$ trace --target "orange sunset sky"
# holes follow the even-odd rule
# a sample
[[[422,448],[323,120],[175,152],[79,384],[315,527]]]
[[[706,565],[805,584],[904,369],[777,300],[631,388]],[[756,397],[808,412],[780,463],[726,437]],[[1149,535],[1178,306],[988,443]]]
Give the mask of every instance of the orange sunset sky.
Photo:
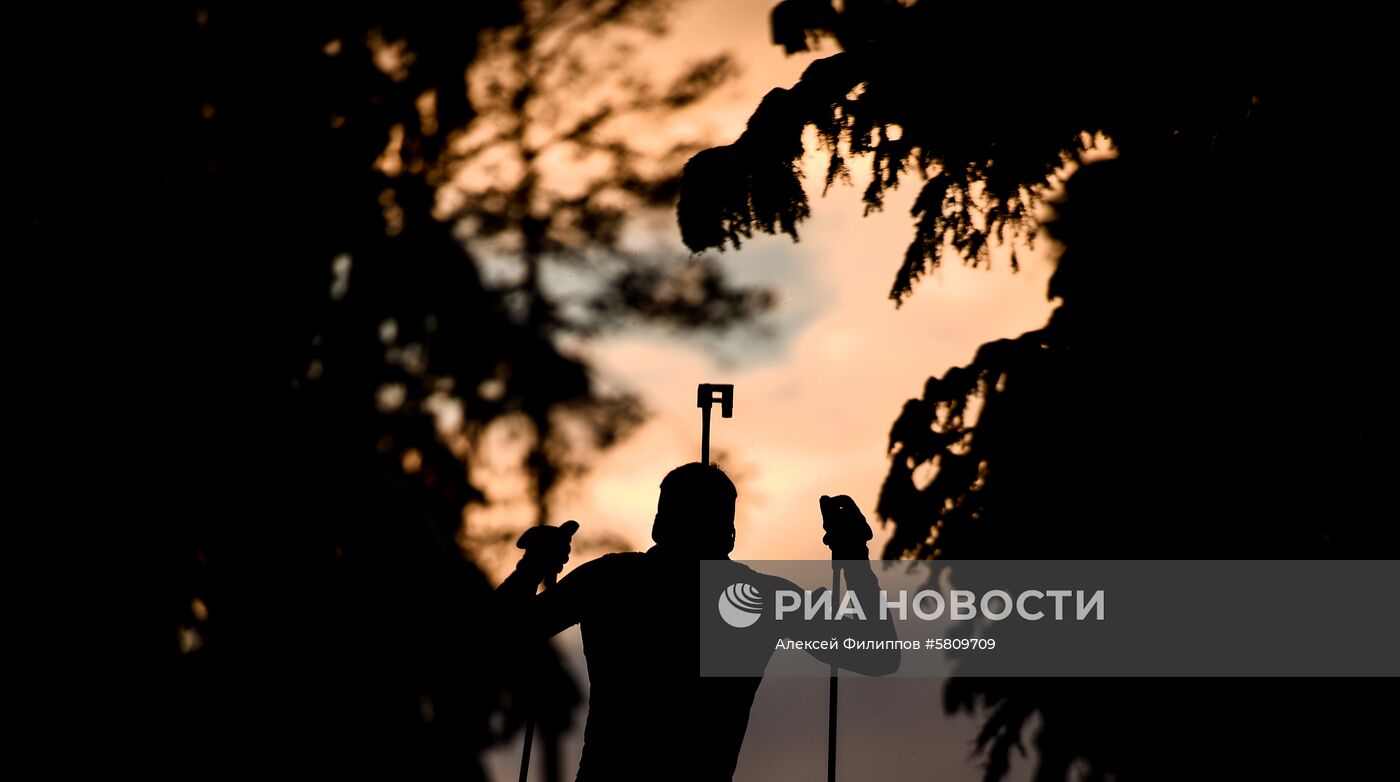
[[[552,496],[550,524],[576,518],[582,525],[576,543],[584,557],[625,543],[635,549],[647,548],[659,481],[668,469],[699,458],[700,420],[694,401],[697,382],[733,383],[736,387],[735,418],[715,420],[712,442],[716,460],[733,476],[740,490],[736,559],[824,558],[816,499],[822,494],[850,494],[871,518],[884,471],[887,432],[906,399],[919,395],[928,376],[969,361],[980,344],[1043,326],[1052,307],[1044,295],[1053,257],[1048,239],[1017,250],[1021,271],[1009,270],[1009,247],[994,252],[991,267],[967,268],[955,259],[922,282],[898,310],[887,294],[913,228],[908,209],[918,188],[909,185],[889,197],[884,211],[862,218],[863,160],[852,161],[855,186],[836,185],[825,198],[820,193],[826,157],[815,151],[805,162],[813,217],[800,227],[801,241],[763,235],[718,255],[735,283],[771,286],[779,301],[765,321],[765,333],[741,327],[717,337],[682,337],[656,330],[632,329],[570,347],[591,358],[601,384],[637,393],[648,411],[648,421],[623,442],[605,452],[584,480],[561,486]],[[673,118],[669,133],[717,144],[733,141],[767,90],[796,82],[805,66],[827,51],[787,57],[769,42],[768,2],[703,0],[678,5],[668,35],[646,44],[636,62],[657,74],[675,73],[686,63],[728,51],[741,73],[701,106]],[[527,524],[531,507],[527,487],[512,470],[516,457],[504,428],[472,473],[493,502],[468,514],[468,533],[481,539]],[[633,225],[634,245],[683,253],[673,212]],[[498,576],[513,565],[514,552],[486,548],[477,552]],[[874,553],[887,534],[877,526]]]
[[[724,382],[736,385],[735,418],[714,417],[713,449],[740,488],[736,559],[826,559],[817,504],[819,494],[850,494],[876,527],[875,556],[887,535],[872,514],[886,467],[886,433],[907,398],[919,395],[928,376],[969,361],[980,344],[1043,326],[1053,306],[1044,295],[1054,256],[1048,240],[1018,250],[1022,270],[1010,271],[1007,247],[994,254],[991,269],[966,267],[954,259],[920,284],[899,310],[887,297],[895,269],[913,230],[908,210],[917,188],[908,186],[890,197],[883,212],[862,218],[860,162],[853,163],[856,187],[838,186],[820,198],[824,157],[813,154],[806,163],[813,214],[796,245],[785,237],[758,237],[720,258],[738,282],[771,284],[779,297],[767,337],[742,329],[717,339],[680,338],[660,332],[626,331],[579,347],[594,360],[603,381],[639,393],[650,414],[646,424],[596,462],[586,479],[555,492],[550,522],[580,521],[572,567],[623,541],[632,549],[646,549],[660,481],[669,468],[698,459],[700,422],[694,399],[698,382]],[[911,773],[953,779],[979,779],[980,771],[968,759],[975,722],[941,715],[941,680],[854,681],[843,690],[841,767],[844,774]],[[769,1],[705,0],[680,5],[668,35],[645,50],[659,71],[728,50],[742,71],[698,112],[677,119],[713,144],[735,139],[766,91],[795,82],[807,64],[827,51],[788,58],[769,42]],[[819,778],[824,771],[825,680],[766,681],[758,694],[736,780]],[[468,515],[474,534],[518,526],[528,502],[521,486],[503,478],[485,485],[498,507]],[[681,248],[673,214],[638,227],[648,241]],[[519,743],[492,752],[489,768],[501,779],[515,779]],[[586,681],[576,627],[555,640],[582,681]],[[518,551],[483,552],[487,567],[500,575]],[[577,734],[565,743],[564,766],[571,775],[579,751]]]

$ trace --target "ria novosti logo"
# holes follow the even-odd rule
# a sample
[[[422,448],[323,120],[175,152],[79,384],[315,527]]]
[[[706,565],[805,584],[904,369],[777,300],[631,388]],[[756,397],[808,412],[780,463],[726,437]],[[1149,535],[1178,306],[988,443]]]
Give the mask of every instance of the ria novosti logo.
[[[762,596],[757,588],[747,583],[734,583],[723,591],[719,598],[718,605],[719,613],[726,623],[735,628],[746,628],[754,624],[760,617],[763,606]]]
[[[1053,621],[1105,620],[1104,589],[1087,594],[1085,590],[1055,589],[1028,589],[1014,595],[1004,590],[993,589],[979,595],[969,590],[952,589],[946,598],[937,589],[924,589],[911,596],[907,590],[899,590],[892,594],[878,590],[878,617],[882,622],[892,617],[902,621],[907,620],[911,611],[917,619],[931,621],[946,617],[954,622],[983,618],[993,621],[1002,621],[1014,614],[1024,620],[1037,621],[1051,617],[1046,605],[1053,602]],[[845,591],[837,606],[830,591],[823,589],[815,592],[808,590],[779,590],[775,591],[774,620],[783,621],[788,614],[796,614],[802,619],[811,620],[819,616],[824,620],[853,618],[864,621],[868,615],[856,591]],[[758,621],[764,608],[763,594],[751,584],[737,582],[726,588],[718,599],[719,613],[726,623],[735,628],[748,628]]]

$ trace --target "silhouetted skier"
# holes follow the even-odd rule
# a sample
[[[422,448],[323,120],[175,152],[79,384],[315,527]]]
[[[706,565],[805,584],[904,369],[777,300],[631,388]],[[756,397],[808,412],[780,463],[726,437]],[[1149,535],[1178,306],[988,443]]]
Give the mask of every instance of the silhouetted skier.
[[[700,597],[700,560],[727,560],[735,541],[734,515],[737,491],[720,468],[693,462],[673,470],[663,479],[652,535],[655,545],[645,552],[607,554],[578,567],[554,587],[537,595],[537,588],[547,575],[562,570],[577,522],[531,528],[519,540],[525,553],[516,569],[496,590],[511,631],[528,637],[548,637],[576,623],[580,623],[591,688],[583,751],[577,778],[581,781],[629,779],[672,779],[729,780],[733,774],[760,677],[699,677],[697,601]],[[826,537],[834,559],[856,560],[845,569],[847,589],[855,591],[863,606],[878,606],[878,585],[867,559],[871,529],[850,497],[820,498]],[[772,655],[777,638],[826,639],[834,629],[824,622],[789,622],[781,632],[768,615],[742,637],[746,653],[763,664]],[[875,676],[890,673],[898,666],[898,651],[858,656],[843,651],[811,651],[824,662]],[[801,590],[789,581],[762,574],[734,562],[732,582],[750,583],[768,596],[778,589]],[[866,626],[881,638],[894,638],[893,623],[873,620]]]

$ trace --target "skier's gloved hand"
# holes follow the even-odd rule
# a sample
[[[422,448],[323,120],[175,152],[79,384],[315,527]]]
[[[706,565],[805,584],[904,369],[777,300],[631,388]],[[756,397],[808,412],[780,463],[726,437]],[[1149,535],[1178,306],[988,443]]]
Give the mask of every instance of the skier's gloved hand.
[[[820,506],[823,518],[823,527],[826,533],[822,542],[831,549],[833,559],[865,560],[869,556],[867,542],[873,538],[873,531],[854,501],[849,496],[843,495],[832,497],[824,495],[820,498]]]
[[[517,567],[539,577],[559,573],[569,558],[572,536],[579,528],[578,522],[570,520],[557,527],[542,525],[532,526],[521,535],[517,542],[517,548],[523,549],[525,553]]]

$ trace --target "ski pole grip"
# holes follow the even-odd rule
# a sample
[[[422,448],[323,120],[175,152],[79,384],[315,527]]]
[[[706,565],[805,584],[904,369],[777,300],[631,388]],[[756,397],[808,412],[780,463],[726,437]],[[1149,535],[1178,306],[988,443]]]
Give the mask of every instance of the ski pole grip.
[[[704,383],[698,385],[697,396],[697,407],[707,408],[718,402],[721,406],[721,417],[726,418],[731,418],[733,414],[733,392],[734,386],[730,384],[718,384]]]

